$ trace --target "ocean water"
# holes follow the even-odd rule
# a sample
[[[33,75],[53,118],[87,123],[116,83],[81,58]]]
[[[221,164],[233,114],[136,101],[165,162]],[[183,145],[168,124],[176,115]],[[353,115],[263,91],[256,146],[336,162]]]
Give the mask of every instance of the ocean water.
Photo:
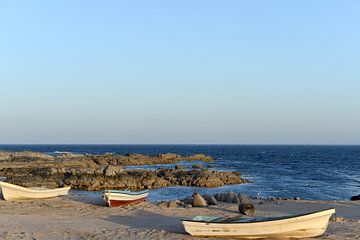
[[[122,154],[131,153],[154,154],[172,152],[187,155],[201,153],[212,156],[216,160],[210,164],[219,170],[239,171],[245,179],[252,180],[252,183],[237,185],[232,185],[216,188],[170,187],[152,190],[149,196],[151,200],[165,200],[181,198],[188,196],[195,190],[201,193],[213,193],[230,191],[243,192],[251,196],[272,197],[299,197],[305,199],[346,200],[355,195],[360,194],[360,146],[326,146],[274,145],[0,145],[0,150],[15,151],[37,151],[52,154],[56,151],[65,151],[77,153],[90,153],[94,154],[107,153],[117,153]],[[154,169],[160,167],[175,167],[171,164],[166,165],[144,166],[140,168]],[[180,162],[184,165],[189,167],[194,163]]]

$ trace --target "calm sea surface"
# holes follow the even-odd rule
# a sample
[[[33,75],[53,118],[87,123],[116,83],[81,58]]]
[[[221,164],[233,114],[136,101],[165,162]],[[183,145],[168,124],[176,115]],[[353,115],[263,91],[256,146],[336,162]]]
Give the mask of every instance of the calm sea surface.
[[[216,159],[214,163],[210,163],[217,169],[224,170],[239,171],[243,176],[253,182],[248,184],[234,185],[209,189],[186,187],[170,187],[151,191],[150,200],[165,200],[185,197],[191,194],[194,189],[201,193],[213,193],[233,190],[239,192],[244,192],[252,196],[272,197],[293,197],[297,196],[306,199],[341,199],[346,200],[355,195],[360,194],[360,146],[313,146],[249,145],[0,145],[0,150],[15,151],[21,151],[25,150],[42,152],[52,154],[56,151],[65,151],[79,153],[90,153],[94,154],[105,153],[117,153],[122,154],[131,153],[154,154],[172,152],[187,155],[201,153],[212,156]],[[142,168],[171,167],[175,165],[145,166]],[[181,163],[189,167],[193,163]]]

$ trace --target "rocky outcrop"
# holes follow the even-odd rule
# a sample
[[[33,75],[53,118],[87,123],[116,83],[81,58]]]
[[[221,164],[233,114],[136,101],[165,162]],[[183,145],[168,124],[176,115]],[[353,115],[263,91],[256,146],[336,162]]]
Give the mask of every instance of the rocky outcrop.
[[[25,161],[44,160],[52,160],[53,158],[52,156],[41,153],[35,152],[26,151],[20,152],[10,152],[0,151],[0,161]]]
[[[104,164],[113,165],[121,165],[125,166],[134,165],[142,165],[165,164],[171,164],[176,163],[182,160],[188,161],[199,160],[207,162],[213,161],[212,157],[199,154],[188,156],[182,156],[178,154],[170,153],[166,154],[162,154],[151,156],[140,154],[131,154],[121,155],[113,154],[91,155],[84,155],[81,159],[89,159],[94,162],[100,165],[106,165]]]
[[[244,181],[238,173],[230,172],[224,172],[196,170],[188,171],[184,170],[166,169],[162,169],[154,171],[142,170],[125,170],[112,166],[107,166],[104,170],[88,169],[63,168],[59,169],[53,168],[48,168],[26,169],[22,168],[1,170],[0,173],[2,176],[7,175],[7,181],[24,186],[39,186],[58,187],[62,185],[71,185],[73,189],[96,191],[112,188],[123,189],[127,188],[132,189],[150,189],[176,185],[181,186],[216,187],[228,184],[235,184],[244,183]],[[205,184],[207,179],[216,177],[219,180],[211,185]],[[222,177],[217,177],[219,175]]]
[[[77,154],[66,152],[58,152],[53,156],[41,153],[35,152],[10,152],[0,151],[0,161],[5,162],[14,162],[49,161],[62,162],[74,160],[79,161],[89,161],[93,162],[98,165],[123,165],[121,166],[137,165],[170,164],[175,163],[182,160],[188,161],[201,160],[199,161],[209,162],[214,161],[212,157],[201,154],[197,154],[188,156],[182,156],[178,154],[172,153],[160,154],[152,156],[147,155],[130,153],[125,155],[114,154],[110,153],[97,155],[89,154]]]
[[[2,153],[2,157],[0,163],[0,176],[7,177],[7,181],[24,186],[36,186],[59,187],[65,185],[71,185],[73,189],[97,191],[112,188],[122,189],[126,188],[133,189],[150,189],[176,185],[181,186],[216,187],[222,186],[226,184],[237,184],[246,182],[237,172],[229,172],[210,170],[203,168],[199,168],[188,170],[178,167],[174,169],[142,170],[130,170],[123,167],[128,164],[136,162],[139,166],[140,162],[145,164],[164,163],[172,162],[176,159],[181,160],[185,159],[200,158],[208,159],[203,155],[198,155],[183,157],[177,154],[165,154],[154,156],[147,156],[140,154],[117,155],[107,154],[100,155],[58,154],[58,156],[51,156],[35,153]]]

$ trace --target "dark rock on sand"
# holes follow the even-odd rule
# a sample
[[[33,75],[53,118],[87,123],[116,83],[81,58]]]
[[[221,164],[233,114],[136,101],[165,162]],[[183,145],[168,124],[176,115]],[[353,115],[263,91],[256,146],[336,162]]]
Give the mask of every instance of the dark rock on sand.
[[[194,200],[193,201],[193,196],[188,196],[190,197],[187,197],[181,200],[182,203],[183,201],[183,203],[188,205],[188,204],[192,205]]]
[[[349,199],[352,201],[356,201],[360,200],[360,193],[359,195],[353,196]]]
[[[239,193],[239,198],[240,202],[238,206],[238,209],[241,214],[248,215],[254,215],[255,211],[255,207],[254,205],[248,196],[242,193],[240,195]]]
[[[214,196],[208,195],[203,195],[203,198],[207,201],[205,202],[209,205],[218,205],[218,202]]]
[[[232,192],[229,192],[227,193],[225,198],[225,202],[232,203],[239,203],[239,199],[236,193],[231,191]]]
[[[237,194],[235,192],[229,191],[231,192],[222,193],[218,193],[214,195],[214,196],[217,201],[231,203],[239,203],[239,199]]]

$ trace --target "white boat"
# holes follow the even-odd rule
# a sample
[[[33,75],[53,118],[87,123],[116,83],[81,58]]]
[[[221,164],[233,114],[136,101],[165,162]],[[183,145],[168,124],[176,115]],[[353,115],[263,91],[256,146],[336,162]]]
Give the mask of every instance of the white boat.
[[[241,219],[237,218],[228,218],[204,216],[198,216],[191,219],[181,219],[186,232],[193,236],[207,236],[248,238],[252,239],[261,238],[303,238],[314,237],[323,235],[327,228],[331,215],[335,213],[335,208],[305,214],[279,217],[257,218],[245,218]]]
[[[131,204],[142,202],[146,200],[148,196],[148,190],[139,191],[119,190],[105,190],[103,196],[103,198],[107,203],[110,207],[114,207]]]
[[[0,182],[0,185],[2,190],[2,194],[5,200],[10,201],[28,200],[35,199],[51,198],[61,196],[68,195],[68,193],[71,187],[66,187],[54,189],[40,188],[27,188],[12,184],[4,182]]]

